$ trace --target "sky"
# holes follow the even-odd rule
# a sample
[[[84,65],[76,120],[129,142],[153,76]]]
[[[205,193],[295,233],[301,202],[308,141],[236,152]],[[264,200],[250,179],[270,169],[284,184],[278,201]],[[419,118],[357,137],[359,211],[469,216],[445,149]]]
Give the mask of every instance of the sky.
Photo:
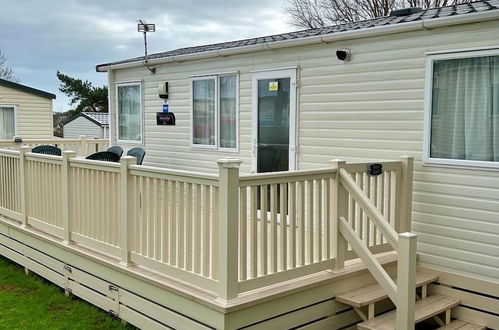
[[[148,49],[150,54],[178,48],[286,32],[294,30],[284,12],[285,0],[216,0],[176,0],[52,0],[48,1],[32,0],[0,0],[0,51],[8,58],[6,65],[12,68],[20,83],[55,94],[57,98],[54,102],[54,111],[65,111],[71,108],[68,98],[59,91],[59,82],[56,76],[58,70],[73,77],[91,81],[96,87],[107,84],[106,74],[95,72],[95,65],[143,55],[143,35],[137,31],[137,20],[141,19],[156,24],[156,32],[148,34]]]

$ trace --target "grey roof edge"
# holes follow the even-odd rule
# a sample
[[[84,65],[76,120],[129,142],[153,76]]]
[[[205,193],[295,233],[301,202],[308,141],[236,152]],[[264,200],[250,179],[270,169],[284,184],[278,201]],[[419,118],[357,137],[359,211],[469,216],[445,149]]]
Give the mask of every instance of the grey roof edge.
[[[232,41],[205,45],[182,48],[150,55],[147,61],[149,65],[192,60],[197,59],[231,55],[241,53],[246,53],[269,49],[281,48],[351,39],[418,30],[483,21],[499,19],[499,0],[482,0],[461,5],[485,4],[491,7],[485,10],[463,13],[458,13],[457,9],[458,5],[430,9],[404,17],[401,21],[394,17],[381,17],[368,20],[322,28],[304,30],[281,34]],[[143,65],[144,56],[96,65],[96,72],[105,72],[110,68],[134,67]],[[339,29],[344,26],[357,26],[357,27],[338,32],[318,33],[306,36],[301,36],[280,40],[257,42],[250,45],[238,46],[223,46],[251,41],[280,37],[291,34],[301,34],[331,29]],[[424,18],[429,11],[447,9],[453,8],[454,13],[441,17]],[[392,19],[392,24],[383,24],[370,27],[360,27],[370,22],[376,22]],[[405,20],[411,17],[417,18],[407,21]]]
[[[28,93],[46,98],[52,99],[56,99],[56,95],[48,92],[37,89],[24,85],[10,81],[3,79],[0,78],[0,85],[3,86],[14,89],[22,91]]]
[[[109,126],[109,124],[103,124],[99,122],[93,118],[89,116],[87,116],[84,112],[80,112],[79,114],[68,119],[64,122],[63,122],[62,126],[64,126],[75,120],[80,117],[84,117],[97,125],[101,127]]]

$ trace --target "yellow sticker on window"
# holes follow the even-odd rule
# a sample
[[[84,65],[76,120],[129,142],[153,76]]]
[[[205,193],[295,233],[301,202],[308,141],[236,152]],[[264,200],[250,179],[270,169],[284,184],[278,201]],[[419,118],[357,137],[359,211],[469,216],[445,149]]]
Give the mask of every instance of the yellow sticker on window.
[[[269,91],[278,91],[278,81],[272,81],[274,82],[269,82]]]

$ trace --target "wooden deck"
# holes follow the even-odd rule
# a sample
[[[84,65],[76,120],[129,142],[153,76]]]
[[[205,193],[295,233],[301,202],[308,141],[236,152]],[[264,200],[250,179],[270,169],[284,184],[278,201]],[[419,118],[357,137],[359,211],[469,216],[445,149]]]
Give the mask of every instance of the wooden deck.
[[[416,252],[414,235],[397,233],[410,230],[412,159],[406,157],[398,161],[382,162],[383,170],[379,176],[368,176],[366,163],[348,164],[338,160],[321,169],[239,176],[237,159],[226,159],[219,162],[219,175],[213,175],[132,165],[134,158],[123,157],[120,164],[78,159],[75,152],[65,151],[62,157],[30,153],[30,146],[12,150],[0,150],[0,253],[74,294],[131,323],[145,329],[183,328],[190,329],[266,329],[289,328],[312,329],[353,329],[361,319],[357,311],[335,299],[336,295],[379,283],[385,295],[397,305],[397,322],[411,322],[411,289],[417,282],[415,267]],[[493,326],[496,320],[483,313],[458,307],[456,312],[468,318],[484,319]],[[483,309],[494,308],[495,301],[466,294]],[[464,293],[441,286],[431,286],[429,290],[461,297]],[[395,306],[385,301],[375,308],[369,307],[370,316]],[[477,291],[490,287],[480,284]],[[394,281],[395,273],[404,275]]]

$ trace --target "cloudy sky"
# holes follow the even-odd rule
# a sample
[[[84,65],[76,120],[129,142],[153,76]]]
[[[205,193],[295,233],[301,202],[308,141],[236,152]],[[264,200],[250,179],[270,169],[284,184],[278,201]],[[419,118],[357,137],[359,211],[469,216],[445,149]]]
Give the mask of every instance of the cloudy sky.
[[[148,35],[149,53],[159,52],[182,47],[285,32],[294,30],[288,23],[288,17],[282,12],[286,0],[215,0],[62,0],[41,1],[37,0],[0,0],[0,49],[8,58],[7,63],[15,72],[21,83],[56,94],[57,98],[54,104],[54,111],[69,110],[68,99],[58,91],[59,83],[56,76],[57,70],[77,78],[89,80],[96,85],[102,85],[106,83],[105,73],[95,73],[95,65],[111,61],[143,55],[143,36],[136,30],[137,19],[144,19],[148,22],[156,24],[156,32]]]

